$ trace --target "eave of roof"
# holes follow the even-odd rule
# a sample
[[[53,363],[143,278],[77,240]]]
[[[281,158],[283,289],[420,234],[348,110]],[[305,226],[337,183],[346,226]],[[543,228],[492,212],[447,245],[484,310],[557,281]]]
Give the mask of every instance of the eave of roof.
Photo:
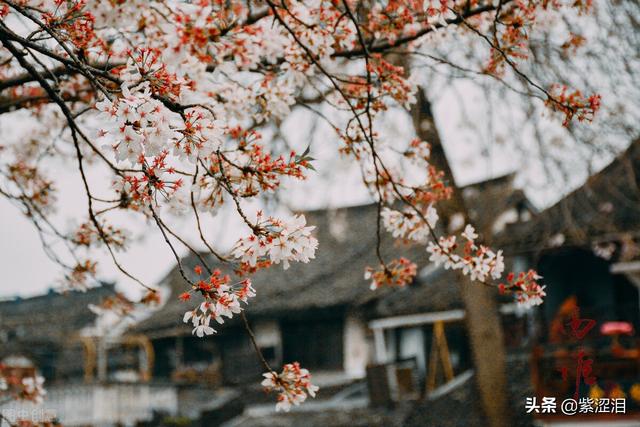
[[[96,316],[88,309],[88,304],[99,304],[102,299],[115,294],[115,288],[113,284],[103,284],[102,286],[91,288],[85,292],[73,291],[62,294],[52,291],[46,294],[27,298],[16,298],[0,302],[0,331],[7,333],[13,332],[18,335],[11,340],[25,342],[55,342],[64,341],[72,334],[93,323]]]
[[[568,246],[589,246],[600,241],[614,240],[623,235],[633,235],[637,237],[640,230],[640,140],[635,140],[625,151],[599,172],[592,176],[580,187],[534,217],[531,221],[509,225],[497,238],[500,246],[510,252],[531,252],[542,251],[559,245]]]

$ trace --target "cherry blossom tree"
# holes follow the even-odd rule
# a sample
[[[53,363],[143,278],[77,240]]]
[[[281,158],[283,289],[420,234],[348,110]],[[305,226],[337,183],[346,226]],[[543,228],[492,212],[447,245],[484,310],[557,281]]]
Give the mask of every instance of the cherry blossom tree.
[[[158,289],[134,276],[126,267],[129,233],[116,225],[112,215],[123,212],[146,218],[150,232],[160,233],[177,263],[185,283],[185,320],[199,338],[216,333],[214,326],[238,314],[256,344],[243,308],[260,289],[253,289],[251,275],[264,268],[287,268],[291,262],[311,262],[319,244],[302,214],[280,217],[255,207],[254,200],[274,199],[289,186],[314,174],[313,146],[306,150],[285,150],[269,137],[297,105],[307,109],[327,123],[341,141],[340,154],[361,170],[362,182],[378,205],[377,262],[364,272],[372,288],[405,286],[414,280],[418,267],[409,259],[385,259],[379,244],[383,232],[424,246],[432,261],[466,275],[469,286],[514,293],[518,302],[528,306],[540,304],[546,293],[536,272],[515,272],[504,280],[504,253],[479,241],[473,223],[448,236],[438,225],[438,206],[456,196],[441,165],[432,163],[430,141],[419,138],[403,140],[386,137],[379,122],[390,109],[410,109],[416,100],[417,82],[411,62],[437,47],[475,46],[484,59],[483,73],[493,77],[516,76],[528,89],[521,97],[538,99],[555,119],[567,126],[592,120],[600,105],[601,96],[563,82],[546,85],[527,73],[532,35],[544,30],[554,16],[568,12],[590,14],[590,0],[391,0],[386,2],[342,0],[277,1],[273,0],[190,1],[172,0],[0,0],[0,111],[29,123],[29,134],[2,146],[0,193],[15,204],[33,222],[47,254],[64,269],[64,286],[79,290],[91,285],[100,274],[94,251],[105,250],[124,277],[145,289],[140,301],[111,301],[102,308],[125,312],[136,305],[158,303]],[[86,197],[86,212],[73,230],[53,222],[58,189],[51,161],[62,158],[73,163]],[[294,361],[277,370],[261,358],[266,372],[263,386],[279,393],[277,408],[285,410],[316,394],[309,372]],[[245,226],[245,234],[229,252],[219,252],[201,218],[215,216],[223,206],[231,206]],[[194,276],[183,268],[178,252],[185,248],[201,260]],[[178,217],[191,219],[201,242],[190,242],[176,225]],[[224,265],[225,272],[213,268],[199,250],[203,247]],[[98,184],[88,176],[99,167],[109,174]]]
[[[463,33],[455,34],[451,43],[431,44],[429,52],[424,51],[414,56],[411,67],[421,76],[420,83],[436,109],[448,151],[457,154],[452,160],[456,170],[462,165],[468,168],[472,165],[481,170],[507,171],[518,169],[518,183],[525,183],[533,202],[540,205],[548,204],[578,185],[624,150],[638,135],[638,122],[640,111],[638,103],[638,58],[636,53],[640,47],[634,30],[640,10],[638,3],[631,0],[593,2],[588,14],[572,7],[544,17],[544,23],[528,34],[527,60],[518,62],[521,71],[530,79],[546,87],[578,87],[587,93],[596,92],[602,95],[602,106],[595,121],[586,126],[575,120],[564,126],[548,113],[548,106],[538,100],[528,81],[507,69],[498,74],[485,72],[486,56],[480,38],[470,43]],[[459,111],[442,118],[439,106],[445,102],[453,103]],[[399,54],[405,50],[400,47],[395,50]],[[455,124],[455,136],[451,130]]]

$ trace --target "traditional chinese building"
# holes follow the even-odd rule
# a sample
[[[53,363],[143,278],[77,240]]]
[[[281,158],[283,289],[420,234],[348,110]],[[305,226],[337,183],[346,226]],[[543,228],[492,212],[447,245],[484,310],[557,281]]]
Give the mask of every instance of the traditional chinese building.
[[[470,367],[470,352],[464,326],[464,309],[454,274],[443,269],[423,268],[429,264],[424,246],[397,243],[385,232],[382,237],[382,256],[389,259],[405,256],[418,264],[421,271],[415,283],[404,289],[381,289],[371,292],[363,274],[366,266],[375,266],[378,262],[375,255],[377,209],[374,204],[347,208],[304,212],[309,224],[317,226],[315,233],[320,242],[315,259],[308,264],[292,264],[288,271],[277,265],[252,277],[257,296],[251,299],[246,311],[258,344],[269,363],[276,367],[294,359],[313,372],[314,380],[323,387],[323,399],[365,378],[368,365],[379,364],[405,369],[409,376],[400,385],[409,387],[405,396],[398,396],[398,384],[385,384],[391,400],[413,395],[418,397],[468,371]],[[240,320],[235,318],[216,327],[217,334],[203,338],[192,336],[192,326],[182,323],[182,317],[197,301],[182,302],[177,297],[188,288],[176,267],[160,284],[170,291],[166,304],[131,331],[136,334],[143,334],[151,340],[155,356],[153,381],[169,381],[177,384],[207,386],[256,384],[263,370]],[[489,212],[471,211],[472,215],[488,229],[500,231],[510,222],[528,220],[535,212],[522,192],[513,188],[513,175],[503,177],[466,187],[463,191],[471,206],[481,199]],[[190,271],[201,262],[193,255],[181,260],[185,271]],[[523,327],[513,345],[520,345],[527,335],[526,318],[517,313]],[[514,306],[509,299],[503,306],[504,316],[515,316]],[[208,262],[226,272],[227,267],[208,257]]]
[[[417,373],[410,386],[414,396],[438,395],[440,387],[468,380],[472,371],[471,349],[467,340],[465,309],[459,286],[469,286],[469,282],[461,284],[456,273],[447,269],[430,265],[421,270],[415,283],[403,289],[395,289],[382,298],[377,298],[370,308],[368,325],[374,337],[374,362],[393,366],[396,370],[407,361],[412,361],[413,368]],[[463,196],[469,207],[471,220],[479,229],[492,236],[502,233],[508,225],[526,222],[536,215],[536,210],[530,203],[522,191],[513,188],[514,175],[506,175],[462,188]],[[530,345],[534,334],[535,314],[519,309],[511,297],[500,297],[496,292],[508,350],[518,351]],[[399,383],[406,380],[395,380],[393,375],[387,376],[393,380],[381,388],[391,390],[382,400],[396,400],[402,397],[398,391],[406,386]],[[526,268],[526,259],[506,259],[509,267],[519,269]],[[401,367],[397,376],[403,375]]]
[[[386,405],[418,400],[404,415],[407,425],[434,425],[442,414],[477,412],[478,426],[484,421],[474,390],[473,364],[465,326],[465,308],[460,295],[458,277],[447,269],[431,267],[424,247],[396,243],[384,232],[381,249],[386,260],[405,255],[420,266],[417,280],[406,288],[371,291],[363,273],[366,265],[376,265],[376,209],[374,205],[304,212],[321,244],[310,264],[292,264],[288,271],[277,265],[253,276],[257,296],[247,305],[247,315],[264,356],[275,368],[294,359],[311,370],[322,391],[317,400],[307,402],[304,418],[310,422],[313,414],[361,413],[368,404]],[[498,297],[508,352],[509,385],[515,413],[522,412],[525,397],[573,394],[572,357],[579,345],[587,348],[586,359],[593,360],[593,375],[606,381],[596,383],[605,396],[622,390],[630,400],[638,366],[637,342],[638,314],[636,228],[637,193],[630,192],[629,170],[637,171],[638,143],[621,157],[559,203],[542,212],[536,212],[521,191],[514,189],[512,174],[462,188],[474,225],[490,233],[495,246],[514,256],[507,260],[508,270],[522,271],[535,266],[546,279],[548,299],[540,308],[521,311],[509,296]],[[6,335],[12,346],[0,355],[13,363],[30,363],[46,376],[50,391],[50,405],[63,415],[67,404],[86,408],[65,419],[65,425],[80,425],[87,419],[102,419],[105,423],[150,420],[155,412],[201,420],[210,426],[243,412],[239,399],[248,404],[239,425],[265,425],[253,421],[268,422],[273,406],[257,387],[263,370],[238,316],[217,327],[217,334],[203,338],[193,337],[191,325],[182,323],[182,317],[196,302],[182,302],[177,297],[188,288],[176,267],[160,284],[169,296],[163,306],[125,332],[101,341],[83,334],[95,320],[86,306],[114,293],[112,285],[62,297],[56,294],[0,304],[0,340]],[[580,317],[596,321],[581,342],[571,339],[571,308],[580,307]],[[48,306],[65,313],[64,326],[55,335],[45,332],[51,327],[44,318],[30,318],[29,313],[46,311]],[[186,271],[201,263],[193,255],[182,260]],[[227,267],[208,257],[210,265],[229,272]],[[516,424],[529,425],[532,419],[523,416]],[[580,397],[587,397],[592,390],[585,386]],[[562,367],[567,367],[567,381],[562,380]],[[29,351],[16,351],[21,345]]]
[[[95,335],[98,318],[90,306],[117,295],[113,284],[104,284],[83,292],[73,291],[62,294],[53,291],[41,296],[8,299],[0,302],[0,367],[13,375],[41,376],[45,379],[46,398],[42,404],[18,401],[0,402],[0,410],[7,419],[13,420],[26,414],[35,421],[58,420],[67,426],[131,424],[138,421],[152,418],[154,408],[177,412],[177,394],[174,388],[148,383],[153,362],[152,350],[145,336],[111,334]]]
[[[114,285],[106,284],[102,286],[90,289],[86,292],[72,292],[61,294],[52,290],[44,295],[27,298],[12,298],[0,302],[0,360],[21,360],[35,366],[48,383],[84,379],[85,371],[82,330],[92,325],[96,318],[88,306],[115,294]]]
[[[519,254],[543,276],[547,295],[544,304],[536,310],[538,316],[536,342],[533,352],[532,375],[538,398],[555,396],[558,400],[573,397],[579,399],[602,399],[626,398],[626,414],[591,411],[585,406],[583,416],[593,418],[639,417],[640,407],[640,341],[637,336],[640,325],[640,261],[640,141],[636,141],[609,165],[588,179],[586,183],[528,222],[506,227],[504,235],[504,250]],[[553,418],[554,414],[548,413],[543,416]]]
[[[372,205],[333,210],[305,212],[308,222],[317,226],[317,234],[321,243],[314,260],[308,264],[294,264],[286,271],[279,265],[257,273],[252,280],[258,296],[251,299],[246,311],[256,335],[258,343],[267,360],[277,366],[286,361],[297,360],[320,376],[347,382],[364,376],[371,351],[365,313],[377,295],[368,290],[368,284],[363,278],[365,266],[376,264],[375,252],[376,238],[376,209]],[[190,326],[181,323],[184,312],[192,308],[193,302],[183,303],[176,296],[185,291],[185,284],[177,271],[173,271],[163,283],[170,287],[171,295],[165,306],[135,328],[136,332],[143,333],[152,339],[156,356],[155,377],[182,379],[193,369],[205,371],[215,366],[219,368],[221,383],[239,383],[256,380],[261,374],[261,366],[253,351],[248,337],[239,321],[234,319],[219,326],[217,335],[202,339],[192,336]],[[424,265],[427,253],[418,247],[394,246],[386,236],[383,242],[383,252],[394,257],[404,255]],[[198,262],[193,256],[183,261],[184,268],[193,268]]]

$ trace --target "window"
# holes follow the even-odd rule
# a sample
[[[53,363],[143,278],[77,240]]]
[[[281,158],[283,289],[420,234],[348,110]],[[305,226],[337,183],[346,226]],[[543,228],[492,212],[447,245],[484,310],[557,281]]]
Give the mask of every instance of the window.
[[[331,320],[299,321],[300,322],[290,321],[282,323],[283,354],[284,362],[298,361],[304,368],[320,370],[343,370],[343,319],[333,319]]]

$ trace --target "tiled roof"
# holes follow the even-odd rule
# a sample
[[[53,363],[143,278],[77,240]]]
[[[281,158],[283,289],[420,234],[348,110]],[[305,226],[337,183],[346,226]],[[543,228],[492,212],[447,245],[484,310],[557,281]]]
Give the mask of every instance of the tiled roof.
[[[533,252],[556,246],[590,246],[596,242],[618,239],[622,236],[627,235],[632,238],[637,238],[640,230],[640,140],[635,140],[629,148],[606,167],[588,179],[586,183],[550,207],[534,217],[530,222],[509,225],[499,238],[501,247],[510,251]]]
[[[369,284],[364,278],[364,270],[367,265],[376,265],[375,249],[377,208],[373,205],[305,212],[308,223],[317,226],[315,233],[320,242],[315,259],[308,264],[292,263],[288,270],[284,270],[280,264],[257,273],[252,278],[257,295],[246,308],[250,318],[289,316],[315,311],[330,311],[367,303],[376,293],[369,290]],[[191,306],[177,300],[176,296],[186,288],[178,272],[173,270],[164,282],[169,284],[172,290],[172,296],[163,308],[136,328],[140,330],[173,327],[179,322],[183,313]],[[426,263],[427,255],[423,248],[416,246],[397,245],[387,234],[383,232],[382,251],[387,260],[405,255],[422,266]],[[198,263],[193,255],[184,259],[184,265],[191,268]],[[230,269],[220,266],[225,272]]]
[[[356,307],[365,308],[368,315],[376,317],[403,314],[407,312],[424,312],[445,310],[462,307],[455,276],[448,271],[434,274],[406,289],[382,289],[372,293],[369,289],[369,284],[364,278],[365,266],[375,266],[378,262],[375,255],[377,208],[374,204],[328,210],[304,211],[308,223],[317,227],[315,234],[320,243],[314,260],[307,264],[292,263],[291,267],[285,271],[279,264],[259,272],[252,278],[257,294],[246,309],[250,318],[307,315],[313,312],[337,313],[341,310]],[[186,290],[186,285],[175,268],[162,282],[171,286],[171,295],[168,301],[162,308],[136,327],[137,331],[146,332],[172,329],[172,333],[190,333],[189,328],[180,324],[182,316],[193,304],[180,302],[176,296]],[[463,188],[468,199],[495,199],[495,203],[484,203],[479,206],[499,206],[504,209],[523,199],[524,195],[520,192],[511,190],[513,176],[508,175]],[[397,243],[389,234],[382,231],[382,254],[386,261],[403,256],[417,263],[419,270],[429,264],[424,246]],[[191,270],[198,262],[195,256],[188,256],[183,261],[184,268]],[[496,213],[475,213],[478,218],[495,217]],[[231,271],[222,264],[221,269],[225,272]],[[214,266],[215,261],[209,259]]]
[[[52,291],[46,294],[34,297],[24,298],[16,298],[0,302],[0,348],[4,353],[8,346],[17,342],[61,342],[67,339],[73,333],[91,324],[96,316],[89,310],[88,305],[100,303],[102,299],[115,293],[114,284],[105,284],[99,287],[92,288],[84,292],[74,291],[63,294]],[[3,343],[3,338],[8,342]]]

